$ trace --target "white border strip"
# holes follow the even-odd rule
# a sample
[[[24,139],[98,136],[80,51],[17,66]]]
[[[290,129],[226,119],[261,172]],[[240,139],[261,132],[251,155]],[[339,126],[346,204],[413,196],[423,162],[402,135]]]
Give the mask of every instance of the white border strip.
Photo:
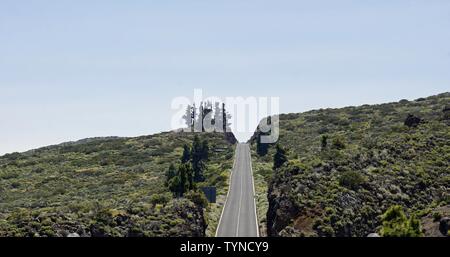
[[[240,186],[240,190],[239,203],[237,219],[237,224],[235,237],[239,237],[239,233],[240,219],[242,203],[243,189],[243,173],[241,170],[240,175],[240,182],[241,180]]]
[[[247,144],[250,161],[250,165],[252,181],[253,189],[253,198],[254,202],[255,218],[257,234],[256,237],[258,237],[260,236],[259,231],[259,225],[257,212],[256,205],[256,194],[254,182],[253,172],[252,165],[252,161],[250,145],[248,144]]]

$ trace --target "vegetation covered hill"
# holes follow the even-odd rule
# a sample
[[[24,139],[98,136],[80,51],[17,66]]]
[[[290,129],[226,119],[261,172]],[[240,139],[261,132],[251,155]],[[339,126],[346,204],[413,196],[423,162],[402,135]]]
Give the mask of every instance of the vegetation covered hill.
[[[434,234],[423,230],[439,227],[439,222],[448,227],[448,222],[450,198],[450,128],[450,92],[412,101],[403,100],[399,102],[376,105],[367,105],[337,109],[322,109],[296,114],[279,115],[280,135],[279,145],[286,150],[287,162],[282,161],[280,167],[273,169],[275,145],[257,145],[259,130],[251,140],[254,153],[254,164],[257,183],[262,188],[268,188],[267,199],[259,201],[259,208],[268,210],[266,219],[261,219],[265,225],[269,236],[365,236],[375,232],[387,236],[395,235],[412,236]],[[441,232],[433,235],[448,235],[444,227]]]
[[[223,133],[186,133],[168,132],[155,135],[131,138],[95,138],[38,149],[23,153],[10,154],[0,157],[0,236],[67,236],[75,233],[81,236],[204,236],[209,226],[214,228],[220,207],[213,204],[206,206],[201,195],[193,191],[187,193],[182,197],[174,197],[166,181],[166,175],[170,165],[179,163],[183,153],[183,145],[191,146],[196,134],[201,141],[207,140],[209,147],[208,160],[203,171],[204,181],[197,183],[196,188],[210,185],[218,187],[219,194],[226,194],[228,173],[231,167],[234,147],[227,140]]]

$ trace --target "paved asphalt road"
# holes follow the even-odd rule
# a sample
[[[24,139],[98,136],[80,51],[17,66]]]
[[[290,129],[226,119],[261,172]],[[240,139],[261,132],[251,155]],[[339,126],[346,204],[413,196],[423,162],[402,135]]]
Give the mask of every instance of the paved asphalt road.
[[[254,237],[259,236],[254,197],[254,191],[249,144],[237,144],[234,163],[231,179],[231,182],[227,198],[221,217],[216,234],[219,237]]]

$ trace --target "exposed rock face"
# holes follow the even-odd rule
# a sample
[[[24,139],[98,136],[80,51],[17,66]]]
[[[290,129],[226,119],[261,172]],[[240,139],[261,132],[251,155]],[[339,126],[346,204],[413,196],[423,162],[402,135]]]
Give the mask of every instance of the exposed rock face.
[[[172,208],[179,214],[179,218],[185,221],[179,224],[177,234],[173,234],[170,236],[175,236],[204,237],[207,226],[206,220],[205,220],[203,208],[192,203],[192,202],[185,200],[181,200],[174,203]]]
[[[446,105],[443,109],[444,114],[445,113],[450,112],[450,105]]]
[[[70,219],[62,214],[55,214],[49,217],[29,216],[21,216],[19,220],[13,222],[22,224],[19,230],[8,230],[0,236],[60,237],[153,237],[157,236],[168,237],[204,237],[207,225],[204,216],[203,208],[186,199],[180,199],[175,199],[158,209],[138,206],[134,206],[132,210],[120,211],[113,209],[100,209],[92,218],[91,224],[87,227],[77,221]],[[49,227],[46,224],[49,219],[54,220],[53,226]]]
[[[439,228],[440,232],[444,235],[448,235],[448,233],[450,225],[450,217],[445,217],[441,219],[439,224]]]
[[[289,189],[284,187],[279,187],[280,184],[276,182],[272,182],[269,188],[268,195],[268,199],[269,205],[267,215],[267,232],[268,236],[278,236],[280,231],[288,225],[294,217],[299,211],[298,207],[296,207],[291,199],[289,199],[289,194],[285,191]]]
[[[337,236],[341,237],[362,236],[366,236],[380,224],[376,222],[377,213],[375,208],[371,209],[364,203],[370,195],[362,194],[352,191],[328,193],[326,191],[332,178],[326,175],[325,168],[307,172],[303,170],[294,163],[291,162],[286,164],[278,170],[276,175],[274,175],[268,191],[268,198],[269,206],[267,216],[267,228],[269,236]],[[313,195],[325,195],[321,200],[311,201]],[[332,204],[326,202],[331,200]],[[301,175],[301,179],[297,177]]]
[[[426,216],[421,218],[422,228],[424,232],[424,236],[431,237],[444,237],[449,236],[450,222],[450,205],[446,205],[444,206],[432,209],[430,213]]]
[[[198,206],[186,199],[175,199],[159,210],[142,210],[135,212],[127,213],[104,219],[100,219],[101,222],[91,225],[90,230],[90,235],[94,237],[107,237],[116,236],[139,237],[158,236],[169,237],[204,237],[207,225],[204,216],[203,208]],[[171,229],[165,229],[170,225]],[[150,219],[147,217],[153,217]]]
[[[450,105],[446,105],[443,109],[443,119],[446,120],[447,120],[447,124],[450,125]]]
[[[77,233],[71,233],[66,236],[68,237],[79,237],[81,236]]]

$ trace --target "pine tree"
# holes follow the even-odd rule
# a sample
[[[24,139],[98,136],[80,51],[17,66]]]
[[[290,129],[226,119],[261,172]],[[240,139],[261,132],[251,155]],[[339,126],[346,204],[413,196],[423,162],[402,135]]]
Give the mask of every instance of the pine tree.
[[[188,145],[185,144],[183,147],[183,154],[181,158],[181,163],[185,164],[186,163],[190,161],[191,157],[191,150]]]
[[[225,103],[222,103],[222,117],[223,125],[222,123],[223,127],[223,132],[227,132],[228,131],[227,128],[228,128],[230,124],[228,124],[228,119],[232,117],[231,116],[227,114],[225,106]]]
[[[177,175],[170,180],[168,184],[169,184],[168,186],[170,190],[176,197],[180,197],[181,195],[182,190],[183,192],[181,185],[181,178]]]
[[[268,153],[268,149],[270,145],[269,143],[263,143],[261,137],[263,136],[267,136],[269,132],[265,132],[261,131],[260,126],[258,126],[258,131],[256,139],[256,150],[258,155],[260,156],[264,156]],[[270,116],[265,119],[267,126],[270,126],[272,122],[271,116]],[[262,122],[265,120],[261,121]],[[262,125],[261,123],[260,125]]]
[[[186,127],[191,131],[192,131],[193,123],[192,106],[188,105],[187,110],[186,108],[185,116],[184,114],[183,118],[185,121]]]
[[[195,184],[194,184],[191,165],[188,163],[184,164],[179,164],[178,169],[176,176],[173,177],[169,182],[169,188],[174,194],[174,195],[178,197],[182,197],[187,191],[192,190],[195,188]]]
[[[322,150],[326,149],[328,143],[327,140],[328,140],[328,136],[326,135],[322,135],[321,140],[321,148]]]
[[[214,121],[215,131],[218,132],[224,132],[223,127],[223,119],[222,110],[220,107],[220,103],[218,102],[215,103],[214,117]]]
[[[165,183],[167,187],[169,183],[169,182],[172,178],[176,176],[177,172],[177,171],[174,164],[172,163],[169,167],[165,174],[166,179]]]
[[[205,138],[202,142],[201,155],[201,159],[205,161],[208,160],[209,150],[209,145],[207,140]]]
[[[197,132],[202,132],[204,131],[203,127],[204,111],[203,103],[201,101],[199,108],[198,113],[195,130]]]
[[[169,169],[166,173],[166,184],[176,197],[181,197],[190,190],[195,190],[196,188],[195,182],[199,182],[204,181],[203,173],[206,169],[205,163],[208,158],[209,152],[209,147],[207,139],[200,141],[200,138],[196,135],[195,135],[191,149],[188,145],[184,145],[183,150],[183,154],[181,158],[181,162],[178,166],[177,171],[172,163],[169,168]]]
[[[287,157],[286,156],[286,152],[281,146],[277,144],[276,147],[276,151],[274,155],[274,160],[273,169],[275,170],[282,166],[284,163],[288,161]]]
[[[194,131],[195,132],[197,127],[197,123],[196,119],[197,115],[197,109],[195,103],[194,103],[192,107],[191,115],[193,116],[191,116],[192,122],[192,131]]]
[[[257,134],[256,143],[256,151],[259,156],[265,156],[268,152],[268,150],[269,144],[261,142],[261,133],[259,133]]]
[[[193,142],[191,156],[192,166],[194,173],[194,181],[197,182],[202,181],[204,180],[203,173],[205,166],[203,162],[203,146],[198,136],[196,135]]]
[[[213,123],[213,114],[212,103],[209,101],[205,103],[203,109],[203,128],[202,132],[205,132],[207,128],[209,132],[215,128],[213,127],[208,127],[211,126]]]

